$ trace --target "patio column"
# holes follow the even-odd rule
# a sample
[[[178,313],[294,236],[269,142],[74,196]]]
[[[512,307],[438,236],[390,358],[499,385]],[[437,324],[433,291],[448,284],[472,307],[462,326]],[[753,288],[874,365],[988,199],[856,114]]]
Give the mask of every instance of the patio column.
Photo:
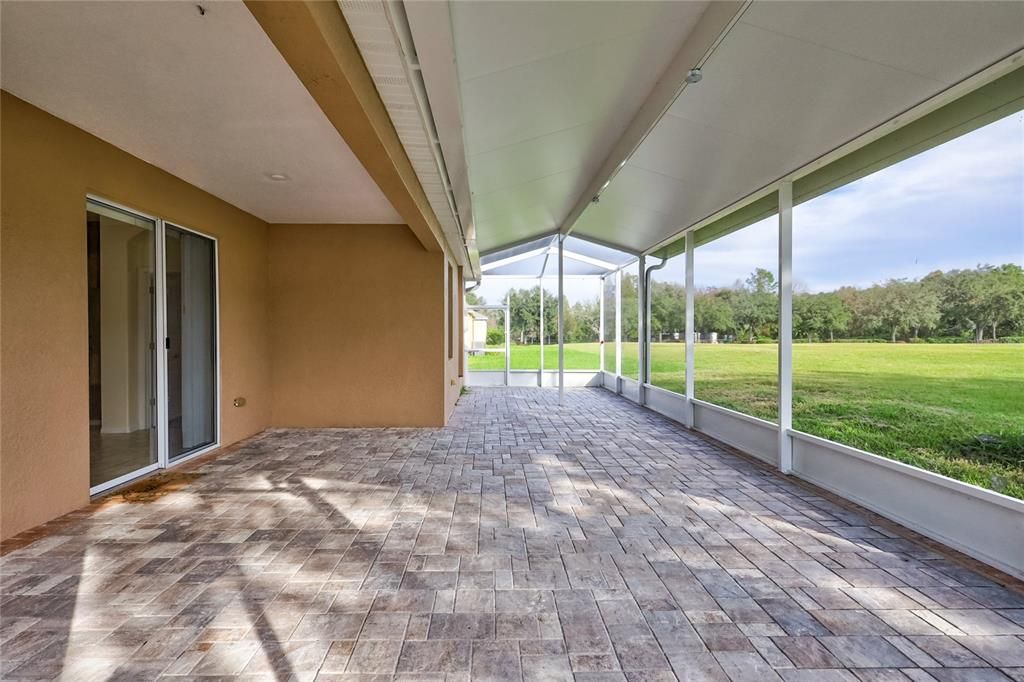
[[[564,400],[564,272],[564,236],[560,236],[558,240],[558,351],[559,379],[558,383],[559,389],[559,405],[563,404]]]
[[[505,353],[504,382],[506,387],[510,385],[510,353],[511,349],[510,336],[510,298],[507,293],[505,302],[504,321]]]
[[[638,363],[638,401],[640,405],[646,405],[645,374],[647,348],[646,341],[646,329],[647,325],[646,314],[647,303],[646,268],[646,258],[642,254],[639,258],[637,287],[638,291],[637,311],[638,317],[637,323]]]
[[[600,285],[599,296],[599,352],[600,356],[599,361],[599,368],[602,373],[605,369],[605,356],[604,352],[605,336],[605,279],[605,275],[599,278]]]
[[[778,419],[779,441],[779,469],[785,474],[791,473],[793,465],[792,458],[792,441],[790,433],[792,426],[792,251],[792,215],[793,205],[792,182],[784,181],[779,186],[779,218],[778,241],[779,269],[779,292]]]
[[[544,335],[545,331],[544,312],[544,301],[543,274],[538,278],[539,286],[539,313],[540,317],[539,324],[539,332],[540,336],[539,340],[540,356],[538,379],[538,387],[543,387],[544,365]]]
[[[695,334],[694,295],[695,291],[694,282],[694,232],[690,231],[685,234],[685,288],[686,292],[685,331],[685,393],[686,397],[685,424],[688,428],[692,428],[694,424],[694,354]]]
[[[616,391],[621,393],[621,384],[619,380],[622,372],[622,313],[621,297],[622,283],[622,270],[621,268],[615,272],[615,361],[616,387]]]

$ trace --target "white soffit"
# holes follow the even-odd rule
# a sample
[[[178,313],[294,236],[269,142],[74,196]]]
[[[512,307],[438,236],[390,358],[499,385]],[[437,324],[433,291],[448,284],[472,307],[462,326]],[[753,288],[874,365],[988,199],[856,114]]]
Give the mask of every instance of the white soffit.
[[[449,245],[459,262],[466,266],[464,240],[450,201],[446,182],[434,156],[434,132],[427,127],[407,68],[415,68],[416,55],[408,55],[411,66],[407,65],[405,51],[383,0],[339,0],[339,4],[362,57],[433,211],[446,235]]]
[[[322,223],[403,223],[399,216],[242,2],[203,3],[205,15],[192,2],[4,2],[2,6],[2,87],[9,92],[218,197],[269,222]],[[284,173],[290,180],[279,182],[268,179],[267,173]]]
[[[465,145],[478,248],[483,252],[557,230],[628,125],[705,9],[704,2],[563,1],[488,2],[467,0],[449,4],[461,95]]]
[[[717,48],[703,69],[703,81],[685,90],[601,196],[600,203],[587,208],[572,234],[643,250],[786,175],[1024,47],[1024,2],[971,2],[754,2]]]

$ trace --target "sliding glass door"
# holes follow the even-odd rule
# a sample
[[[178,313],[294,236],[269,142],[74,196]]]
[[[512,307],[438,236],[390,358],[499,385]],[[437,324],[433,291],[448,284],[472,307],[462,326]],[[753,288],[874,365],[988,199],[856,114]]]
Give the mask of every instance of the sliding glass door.
[[[87,201],[86,232],[88,263],[90,486],[94,494],[216,445],[219,439],[217,321],[217,242],[205,236],[98,200]]]
[[[215,243],[210,239],[168,224],[165,229],[167,332],[168,422],[169,458],[174,459],[216,443],[217,358],[216,347],[216,278]]]
[[[158,465],[158,447],[156,369],[156,320],[155,271],[156,221],[92,201],[87,206],[89,402],[90,459],[90,487],[121,481]]]

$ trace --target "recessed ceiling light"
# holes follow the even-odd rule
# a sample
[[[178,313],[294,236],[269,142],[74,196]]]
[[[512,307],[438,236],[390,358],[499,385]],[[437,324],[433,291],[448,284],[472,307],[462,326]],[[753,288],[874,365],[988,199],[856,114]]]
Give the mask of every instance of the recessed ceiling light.
[[[287,181],[290,179],[289,176],[283,173],[267,173],[266,176],[269,179],[273,181]]]
[[[685,79],[687,83],[694,84],[702,80],[702,72],[700,68],[695,68],[689,70]]]

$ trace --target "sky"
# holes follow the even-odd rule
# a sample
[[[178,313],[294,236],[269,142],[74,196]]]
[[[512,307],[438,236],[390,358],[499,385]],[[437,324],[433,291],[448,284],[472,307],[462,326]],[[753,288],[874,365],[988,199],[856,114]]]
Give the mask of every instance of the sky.
[[[846,285],[865,287],[892,278],[918,278],[936,269],[970,268],[981,264],[1024,263],[1024,112],[1020,112],[795,207],[793,221],[794,281],[798,291],[827,291]],[[698,287],[727,286],[745,278],[757,266],[777,272],[777,217],[772,217],[697,249],[695,256],[695,282]],[[490,302],[499,302],[508,286],[533,286],[528,281],[486,280],[478,291]],[[569,301],[597,297],[597,284],[568,278],[566,288]],[[655,279],[684,282],[683,256],[678,256]],[[545,284],[555,290],[556,281]]]

